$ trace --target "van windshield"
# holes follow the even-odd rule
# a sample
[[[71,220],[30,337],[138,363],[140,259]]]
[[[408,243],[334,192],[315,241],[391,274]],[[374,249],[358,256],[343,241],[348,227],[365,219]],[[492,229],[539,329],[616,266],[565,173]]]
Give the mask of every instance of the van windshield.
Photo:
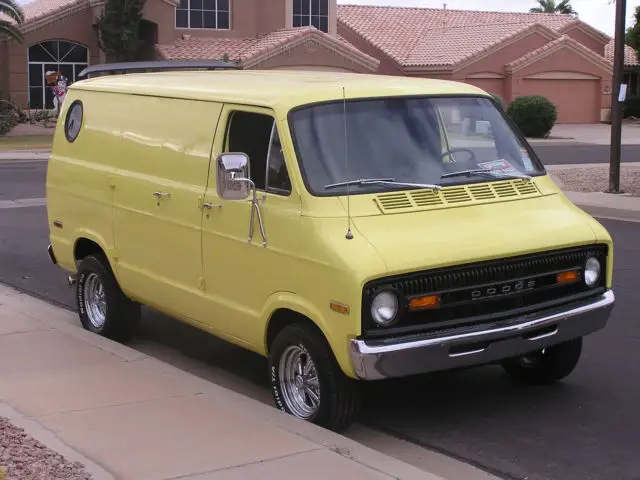
[[[530,147],[521,141],[494,103],[488,97],[459,97],[397,97],[377,99],[339,101],[307,106],[294,110],[290,115],[289,120],[298,159],[305,183],[311,194],[317,196],[344,195],[349,187],[351,194],[372,193],[413,188],[418,188],[422,185],[441,186],[536,176],[546,172]],[[344,158],[348,151],[348,165]]]

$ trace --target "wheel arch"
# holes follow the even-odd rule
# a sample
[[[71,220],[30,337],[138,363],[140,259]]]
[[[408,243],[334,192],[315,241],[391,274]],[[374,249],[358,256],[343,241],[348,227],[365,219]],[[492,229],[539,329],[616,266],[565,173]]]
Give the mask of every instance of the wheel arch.
[[[102,253],[107,259],[111,267],[112,266],[112,262],[108,252],[105,240],[99,235],[92,232],[82,230],[76,232],[73,248],[74,261],[78,264],[81,260],[87,256],[98,253]]]
[[[265,325],[263,343],[263,353],[268,355],[273,341],[276,337],[286,326],[293,324],[302,324],[314,329],[324,338],[338,363],[345,374],[355,378],[355,374],[349,358],[345,339],[345,345],[340,345],[341,339],[335,335],[331,335],[327,319],[313,304],[297,294],[290,292],[279,292],[270,297],[264,310]]]

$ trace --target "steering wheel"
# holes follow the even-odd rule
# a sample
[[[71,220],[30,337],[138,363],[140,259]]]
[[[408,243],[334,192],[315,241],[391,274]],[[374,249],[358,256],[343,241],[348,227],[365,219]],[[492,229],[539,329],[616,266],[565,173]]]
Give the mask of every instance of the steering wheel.
[[[467,160],[470,162],[475,162],[476,157],[474,152],[472,150],[464,148],[453,148],[445,152],[440,155],[440,159],[442,162],[446,156],[450,156],[454,161],[455,163],[455,159],[453,159],[453,153],[460,152],[466,152],[470,154],[470,158]]]

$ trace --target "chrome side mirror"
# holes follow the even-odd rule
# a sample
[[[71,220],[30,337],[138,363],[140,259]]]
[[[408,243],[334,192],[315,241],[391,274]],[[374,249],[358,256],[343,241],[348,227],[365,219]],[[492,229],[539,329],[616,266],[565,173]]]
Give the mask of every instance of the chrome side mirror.
[[[244,200],[250,197],[252,188],[252,183],[250,180],[249,163],[249,159],[247,155],[243,153],[221,153],[217,159],[217,193],[220,198],[226,200]]]
[[[254,183],[250,178],[250,165],[248,156],[243,153],[221,153],[217,159],[217,193],[220,198],[226,200],[245,200],[251,197],[251,210],[248,243],[252,243],[254,228],[254,217],[258,216],[258,222],[263,241],[262,246],[267,247],[267,240],[262,215],[257,197],[256,188]]]

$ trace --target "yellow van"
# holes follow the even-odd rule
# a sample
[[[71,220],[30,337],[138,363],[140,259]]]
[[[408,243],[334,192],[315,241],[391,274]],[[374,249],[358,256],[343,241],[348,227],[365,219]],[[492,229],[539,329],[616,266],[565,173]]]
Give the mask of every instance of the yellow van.
[[[90,77],[71,86],[61,111],[47,173],[47,203],[50,232],[49,255],[76,286],[79,317],[85,329],[122,342],[132,337],[140,317],[140,305],[147,305],[268,358],[275,405],[290,414],[334,430],[342,430],[356,419],[363,382],[487,364],[501,364],[509,376],[527,384],[551,383],[569,375],[581,357],[582,337],[605,327],[615,303],[612,287],[613,239],[599,223],[571,203],[549,177],[533,150],[488,93],[468,84],[437,80],[330,72],[213,70],[168,70],[172,65],[158,63],[154,72],[131,73],[120,64],[121,74]],[[109,66],[86,71],[108,73]]]

